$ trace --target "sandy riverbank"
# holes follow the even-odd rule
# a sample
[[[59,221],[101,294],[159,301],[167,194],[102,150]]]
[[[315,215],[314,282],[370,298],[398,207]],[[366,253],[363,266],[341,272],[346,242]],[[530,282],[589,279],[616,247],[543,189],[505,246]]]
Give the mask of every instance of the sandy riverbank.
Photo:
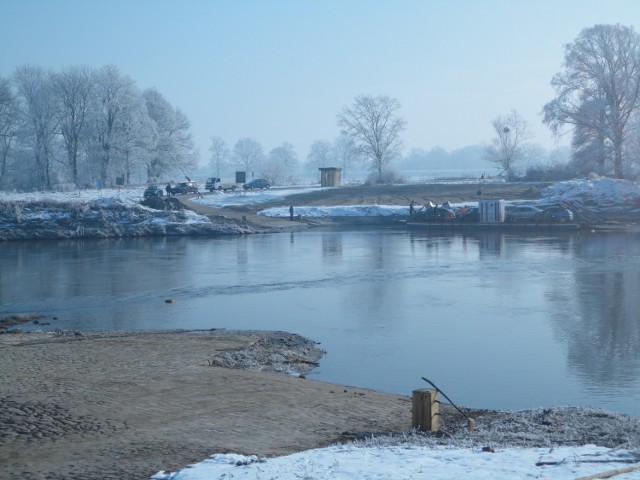
[[[398,434],[403,438],[411,429],[411,391],[402,396],[309,380],[303,376],[272,372],[288,370],[306,371],[313,368],[323,352],[312,341],[284,332],[214,330],[193,332],[184,331],[126,333],[0,334],[0,384],[0,479],[144,479],[160,470],[175,471],[218,452],[278,456],[372,435]],[[468,433],[467,420],[448,405],[441,405],[442,436],[419,436],[409,441],[479,447],[580,445],[589,444],[636,449],[640,446],[640,422],[639,418],[577,407],[539,409],[519,412],[500,412],[465,408],[465,412],[476,420],[476,431]],[[263,371],[245,370],[260,367]]]
[[[262,345],[265,354],[257,362],[266,363],[271,354],[293,351],[298,356],[297,368],[311,367],[320,354],[299,337],[281,332],[237,332],[219,330],[207,332],[174,332],[123,334],[94,334],[55,336],[42,334],[0,334],[0,382],[3,386],[0,401],[0,478],[43,479],[143,479],[160,470],[174,471],[217,452],[232,452],[273,456],[327,445],[340,440],[345,432],[402,432],[409,430],[411,419],[409,398],[313,381],[295,376],[220,367],[216,354],[244,351],[253,346]],[[248,359],[246,355],[234,355],[236,359]]]

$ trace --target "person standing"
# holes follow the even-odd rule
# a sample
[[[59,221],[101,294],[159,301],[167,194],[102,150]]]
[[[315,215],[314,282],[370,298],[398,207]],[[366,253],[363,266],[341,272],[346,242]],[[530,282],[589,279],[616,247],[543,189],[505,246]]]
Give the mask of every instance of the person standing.
[[[172,190],[171,184],[170,182],[166,185],[165,189],[167,193],[167,196],[171,196]]]
[[[290,219],[292,222],[294,219],[294,209],[293,205],[290,205],[289,209]]]

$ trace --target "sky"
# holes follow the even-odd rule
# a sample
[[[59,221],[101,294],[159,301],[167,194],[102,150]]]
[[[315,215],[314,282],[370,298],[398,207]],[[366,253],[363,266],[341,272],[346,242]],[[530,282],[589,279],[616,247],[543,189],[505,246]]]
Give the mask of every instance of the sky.
[[[0,76],[9,77],[19,66],[31,64],[57,70],[73,65],[101,66],[113,63],[142,89],[156,87],[172,105],[180,108],[191,121],[193,136],[204,164],[210,159],[210,136],[220,136],[231,149],[239,139],[249,137],[258,140],[266,153],[285,142],[292,143],[299,159],[305,161],[310,145],[317,140],[334,140],[339,134],[335,116],[359,95],[384,95],[397,99],[402,106],[399,114],[408,121],[404,137],[405,149],[441,147],[450,151],[470,145],[489,143],[493,137],[491,120],[515,110],[529,123],[535,142],[549,149],[569,144],[567,138],[555,139],[541,120],[541,107],[555,97],[549,81],[562,70],[564,46],[574,41],[582,29],[601,23],[640,26],[640,7],[637,0],[268,0],[109,0],[0,0]]]

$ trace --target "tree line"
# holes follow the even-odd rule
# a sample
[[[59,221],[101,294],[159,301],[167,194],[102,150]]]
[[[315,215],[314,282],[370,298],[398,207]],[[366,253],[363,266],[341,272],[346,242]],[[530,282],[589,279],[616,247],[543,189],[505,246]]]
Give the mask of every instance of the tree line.
[[[207,166],[210,172],[217,177],[223,176],[233,168],[246,172],[251,178],[256,177],[267,178],[272,185],[295,184],[300,183],[300,177],[315,179],[319,178],[319,167],[336,167],[341,168],[345,178],[348,172],[362,161],[352,141],[345,134],[341,134],[332,141],[324,139],[314,141],[311,145],[305,160],[300,161],[293,145],[286,141],[275,147],[265,154],[263,147],[256,139],[248,137],[239,139],[231,150],[220,136],[212,136],[209,150],[211,154],[209,162]]]
[[[390,161],[398,156],[403,148],[401,134],[407,123],[399,114],[400,105],[398,101],[386,96],[359,95],[352,106],[345,106],[337,116],[337,125],[341,131],[333,142],[326,140],[317,140],[312,143],[302,168],[304,175],[312,178],[318,175],[318,169],[322,167],[337,167],[342,169],[343,177],[347,176],[347,171],[356,165],[363,164],[375,173],[375,179],[379,184],[383,179],[383,174]],[[231,152],[221,137],[213,136],[210,150],[212,154],[209,165],[217,174],[226,166],[235,166],[252,174],[257,170],[259,176],[266,178],[273,184],[285,182],[292,183],[296,174],[302,169],[292,144],[285,142],[265,155],[259,142],[251,138],[239,139]]]
[[[176,171],[195,167],[198,155],[191,136],[189,120],[178,108],[174,107],[155,89],[140,91],[129,77],[110,64],[97,70],[75,65],[58,72],[51,72],[35,66],[22,66],[8,79],[0,77],[0,188],[34,189],[67,183],[78,187],[95,184],[130,183],[133,174],[152,182]],[[617,24],[586,27],[574,42],[565,46],[563,69],[550,80],[557,96],[542,107],[543,122],[558,136],[567,134],[571,136],[570,160],[554,178],[594,173],[622,178],[635,177],[640,170],[640,37],[632,28]],[[267,177],[273,184],[293,182],[301,171],[310,176],[317,175],[318,167],[341,167],[344,173],[360,162],[371,170],[373,181],[383,182],[391,161],[400,157],[403,146],[402,135],[407,123],[400,115],[400,102],[387,96],[360,95],[336,115],[336,124],[340,133],[334,141],[318,140],[312,144],[304,164],[299,161],[292,143],[284,142],[266,154],[254,138],[241,138],[231,151],[220,137],[211,137],[209,168],[219,177],[224,168],[233,166],[253,176]],[[495,136],[484,149],[484,159],[496,164],[508,178],[515,178],[514,166],[535,153],[527,123],[515,110],[492,121]]]
[[[152,88],[141,91],[132,79],[111,64],[95,69],[84,66],[70,66],[58,72],[31,65],[18,67],[10,78],[0,78],[0,189],[47,189],[66,184],[74,187],[99,186],[130,183],[134,177],[154,181],[171,172],[196,166],[198,156],[190,131],[190,121],[180,109],[171,105],[160,92]]]

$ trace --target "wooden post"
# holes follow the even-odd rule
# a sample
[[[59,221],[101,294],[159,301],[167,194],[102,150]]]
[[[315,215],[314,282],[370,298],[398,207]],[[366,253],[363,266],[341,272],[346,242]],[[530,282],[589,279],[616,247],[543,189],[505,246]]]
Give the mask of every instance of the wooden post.
[[[425,389],[418,389],[413,391],[412,396],[412,427],[418,430],[424,431],[439,432],[439,427],[440,415],[439,408],[440,404],[439,399],[439,392],[435,390]]]

